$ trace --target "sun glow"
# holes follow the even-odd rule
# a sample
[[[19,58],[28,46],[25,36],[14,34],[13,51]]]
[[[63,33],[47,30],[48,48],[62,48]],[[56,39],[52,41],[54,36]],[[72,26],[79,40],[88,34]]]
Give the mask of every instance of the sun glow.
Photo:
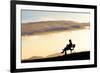
[[[33,56],[40,56],[45,57],[51,54],[56,53],[60,53],[62,50],[66,45],[66,44],[70,43],[67,41],[70,39],[72,39],[72,41],[75,45],[76,44],[75,50],[73,52],[88,51],[90,50],[90,45],[91,47],[90,42],[91,44],[90,37],[90,30],[88,29],[84,29],[82,30],[70,31],[69,33],[68,31],[58,32],[49,33],[38,35],[26,36],[22,36],[22,59],[27,59]]]

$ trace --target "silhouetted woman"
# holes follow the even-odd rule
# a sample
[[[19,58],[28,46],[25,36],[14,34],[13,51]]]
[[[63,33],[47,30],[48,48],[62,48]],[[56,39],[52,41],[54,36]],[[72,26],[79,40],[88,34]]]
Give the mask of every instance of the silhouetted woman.
[[[72,54],[72,50],[74,50],[75,47],[75,44],[72,44],[72,42],[71,39],[69,39],[69,44],[66,45],[66,46],[61,53],[64,53],[65,52],[65,56],[68,53],[65,51],[70,50]],[[73,49],[72,48],[73,48]]]

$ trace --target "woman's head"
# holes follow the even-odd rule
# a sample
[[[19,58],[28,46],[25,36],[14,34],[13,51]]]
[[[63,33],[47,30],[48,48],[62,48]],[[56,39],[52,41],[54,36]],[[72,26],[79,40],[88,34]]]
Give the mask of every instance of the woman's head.
[[[72,42],[70,38],[69,41],[70,42]]]

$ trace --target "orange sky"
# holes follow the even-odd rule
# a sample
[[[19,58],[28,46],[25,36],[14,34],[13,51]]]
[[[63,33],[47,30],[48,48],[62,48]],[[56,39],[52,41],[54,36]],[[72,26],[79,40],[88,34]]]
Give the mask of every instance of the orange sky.
[[[22,36],[22,59],[27,59],[33,56],[41,56],[45,57],[51,54],[58,53],[60,53],[62,50],[66,45],[66,44],[70,43],[67,41],[70,39],[72,39],[72,41],[75,45],[76,43],[76,46],[74,52],[87,51],[89,51],[91,47],[89,46],[91,46],[90,35],[90,30],[88,29],[80,29],[82,30],[78,30],[67,32],[69,31],[58,32],[54,33],[56,32],[51,33],[38,35],[26,36]]]

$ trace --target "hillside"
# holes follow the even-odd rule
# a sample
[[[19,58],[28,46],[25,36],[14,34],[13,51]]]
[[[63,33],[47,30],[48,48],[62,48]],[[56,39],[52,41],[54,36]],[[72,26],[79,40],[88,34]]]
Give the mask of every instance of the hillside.
[[[53,57],[46,58],[36,59],[24,60],[20,61],[23,63],[36,62],[42,62],[55,61],[66,61],[71,60],[69,61],[74,60],[85,60],[90,59],[90,51],[87,51],[83,52],[74,53],[66,55],[65,55]]]

